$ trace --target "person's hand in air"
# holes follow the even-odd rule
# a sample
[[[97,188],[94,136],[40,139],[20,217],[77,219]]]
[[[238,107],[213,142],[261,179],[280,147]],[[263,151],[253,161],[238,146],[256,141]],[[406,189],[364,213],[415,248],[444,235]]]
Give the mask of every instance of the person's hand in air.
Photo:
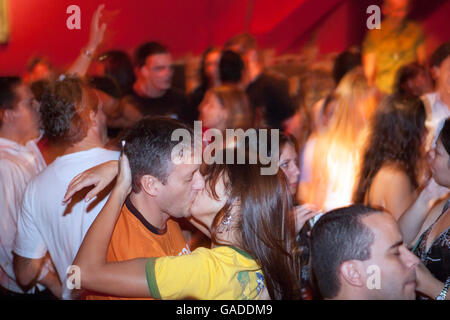
[[[101,164],[91,168],[79,174],[73,178],[69,185],[63,200],[63,204],[69,203],[73,195],[79,191],[85,188],[91,186],[95,187],[87,193],[85,197],[85,201],[90,201],[94,197],[101,191],[107,187],[117,175],[119,169],[118,165],[118,161],[113,160]]]

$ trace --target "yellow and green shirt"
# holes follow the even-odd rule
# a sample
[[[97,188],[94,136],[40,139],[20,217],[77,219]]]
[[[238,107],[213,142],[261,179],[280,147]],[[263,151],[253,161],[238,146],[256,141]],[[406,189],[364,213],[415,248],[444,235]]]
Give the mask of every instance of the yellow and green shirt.
[[[257,262],[245,252],[230,246],[221,246],[213,249],[199,248],[188,255],[180,256],[170,256],[155,258],[149,258],[146,267],[147,280],[152,297],[159,299],[192,299],[211,300],[215,299],[226,300],[250,300],[259,299],[265,286],[263,274]]]

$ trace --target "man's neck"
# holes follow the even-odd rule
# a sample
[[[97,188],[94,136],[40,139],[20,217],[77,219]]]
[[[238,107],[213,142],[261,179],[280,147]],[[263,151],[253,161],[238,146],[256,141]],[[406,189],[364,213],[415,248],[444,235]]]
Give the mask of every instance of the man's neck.
[[[355,287],[343,289],[342,286],[340,291],[336,296],[331,299],[327,299],[330,300],[369,300],[369,298],[364,290],[359,290]]]
[[[143,192],[137,193],[132,192],[130,195],[130,200],[134,207],[140,212],[147,222],[148,222],[153,226],[161,230],[166,229],[167,223],[168,218],[169,220],[169,215],[165,213],[159,208],[154,199],[147,196]]]
[[[134,90],[139,96],[144,97],[154,98],[158,98],[164,95],[167,91],[168,90],[160,90],[153,87],[149,85],[143,80],[139,80],[134,84],[133,88]]]
[[[81,141],[65,149],[63,156],[64,155],[70,154],[72,153],[86,151],[95,148],[100,148],[104,147],[105,143],[98,135],[90,131],[89,131],[86,137]]]
[[[15,142],[19,144],[24,145],[29,141],[38,137],[37,135],[35,136],[26,136],[19,134],[13,130],[8,130],[8,129],[4,127],[0,129],[0,137]]]

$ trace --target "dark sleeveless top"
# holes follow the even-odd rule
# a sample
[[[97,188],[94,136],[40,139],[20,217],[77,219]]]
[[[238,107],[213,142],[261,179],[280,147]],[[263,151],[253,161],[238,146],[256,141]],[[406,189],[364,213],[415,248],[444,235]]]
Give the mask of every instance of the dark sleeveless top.
[[[437,280],[445,283],[450,274],[450,226],[439,235],[433,242],[428,250],[426,250],[427,240],[433,227],[437,222],[446,212],[450,205],[450,199],[447,201],[441,214],[436,220],[421,236],[416,246],[413,251],[421,260]]]

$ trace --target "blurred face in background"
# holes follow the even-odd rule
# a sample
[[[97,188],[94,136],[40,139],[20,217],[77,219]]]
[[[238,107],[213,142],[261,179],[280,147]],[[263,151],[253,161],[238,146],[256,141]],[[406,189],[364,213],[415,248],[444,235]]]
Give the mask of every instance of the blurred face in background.
[[[219,72],[219,67],[220,55],[221,57],[220,51],[216,50],[214,50],[207,55],[205,59],[204,66],[204,70],[210,84],[216,84],[218,83],[220,79]]]
[[[287,178],[291,195],[295,195],[297,190],[299,179],[299,169],[297,165],[297,161],[298,157],[293,145],[289,143],[285,143],[282,150],[279,161],[279,166],[286,176]]]
[[[147,57],[146,63],[140,70],[141,76],[145,79],[146,87],[152,90],[152,91],[163,92],[171,88],[171,84],[173,72],[171,55],[168,52],[163,54],[155,54]]]
[[[4,111],[8,113],[9,125],[14,127],[15,130],[18,134],[18,136],[23,137],[24,142],[38,137],[39,135],[40,122],[39,105],[28,86],[24,84],[20,84],[15,89],[16,103],[13,109]]]
[[[406,85],[409,92],[413,93],[412,94],[420,97],[424,94],[432,91],[432,83],[430,78],[427,73],[423,71],[424,72],[421,72],[415,77],[407,81]]]
[[[200,115],[200,119],[202,122],[203,127],[208,128],[214,128],[218,129],[222,131],[226,129],[226,123],[228,118],[228,114],[225,108],[221,104],[219,100],[216,95],[208,91],[199,107]]]
[[[409,12],[409,0],[385,0],[384,4],[383,5],[383,13],[388,20],[393,24],[397,26],[398,25],[404,20],[406,16]]]
[[[450,157],[444,147],[440,138],[436,142],[435,148],[430,152],[431,158],[431,169],[433,177],[438,184],[445,187],[450,188]]]

